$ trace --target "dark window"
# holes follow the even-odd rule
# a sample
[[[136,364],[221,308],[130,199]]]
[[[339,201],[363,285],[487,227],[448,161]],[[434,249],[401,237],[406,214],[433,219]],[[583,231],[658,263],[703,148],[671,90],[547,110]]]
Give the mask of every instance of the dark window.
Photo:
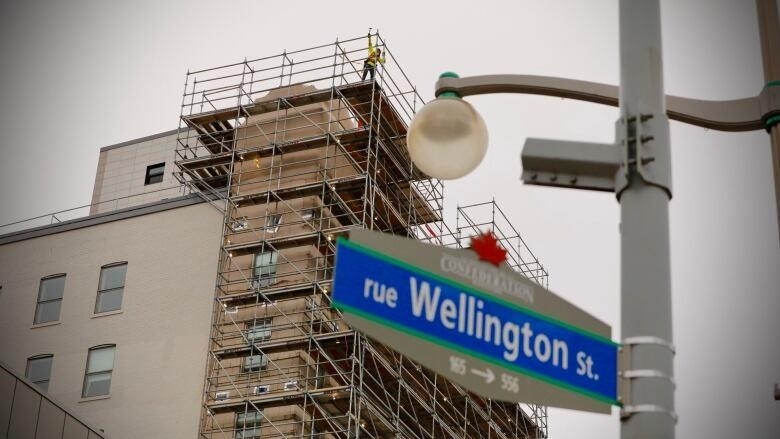
[[[147,185],[162,182],[163,178],[165,163],[161,163],[156,164],[147,166],[145,178],[145,185]]]
[[[119,263],[105,266],[101,268],[101,272],[98,293],[95,308],[95,314],[100,313],[117,310],[121,309],[124,286],[127,267],[127,263]]]
[[[114,363],[115,345],[104,345],[91,348],[88,353],[88,358],[83,387],[82,397],[88,397],[106,395],[110,394],[110,387],[112,374]]]
[[[40,282],[38,300],[34,320],[35,324],[50,322],[59,320],[65,281],[65,274],[42,278]]]
[[[248,221],[246,217],[242,217],[233,221],[230,226],[231,229],[235,232],[239,232],[247,229],[248,227]]]
[[[316,219],[318,215],[318,210],[314,208],[305,210],[302,212],[301,217],[304,221],[310,221]]]
[[[240,439],[259,438],[260,436],[261,421],[263,417],[263,412],[260,410],[256,411],[253,410],[241,413],[237,413],[235,429],[235,438]]]
[[[278,258],[278,255],[276,251],[268,251],[255,254],[253,271],[255,288],[265,287],[273,283],[276,275],[276,266]]]
[[[268,319],[259,319],[254,322],[249,324],[246,334],[247,340],[251,343],[256,342],[260,342],[271,338],[271,331],[272,319]]]
[[[270,233],[277,233],[279,226],[282,222],[282,214],[272,214],[267,216],[266,221],[266,231]]]
[[[53,355],[37,355],[28,359],[27,364],[27,368],[25,376],[34,384],[45,392],[48,392],[50,378],[53,358]]]
[[[265,369],[267,365],[267,357],[258,350],[253,347],[250,351],[251,355],[244,357],[243,364],[243,372],[247,373],[252,372],[258,372]]]

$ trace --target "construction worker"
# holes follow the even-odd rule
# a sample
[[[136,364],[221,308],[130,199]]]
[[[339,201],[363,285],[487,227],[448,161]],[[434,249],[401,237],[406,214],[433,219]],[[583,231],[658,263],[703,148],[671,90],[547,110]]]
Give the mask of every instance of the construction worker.
[[[365,80],[368,73],[370,72],[371,80],[374,80],[377,61],[381,64],[385,64],[385,60],[382,56],[381,49],[375,47],[372,43],[371,35],[369,32],[368,37],[368,58],[364,61],[362,77],[362,80]]]

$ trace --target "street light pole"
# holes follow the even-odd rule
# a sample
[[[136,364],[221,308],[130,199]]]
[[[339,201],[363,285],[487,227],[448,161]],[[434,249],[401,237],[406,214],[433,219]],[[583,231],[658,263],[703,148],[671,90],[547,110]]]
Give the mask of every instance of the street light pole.
[[[664,95],[659,1],[622,0],[620,4],[620,104],[621,118],[618,124],[618,147],[623,150],[624,157],[619,173],[626,177],[617,179],[616,193],[621,206],[621,331],[623,350],[621,397],[624,405],[621,411],[621,438],[673,438],[676,419],[674,406],[673,356],[668,204],[671,197],[671,181],[669,131]]]
[[[620,370],[621,434],[622,439],[673,438],[677,416],[674,410],[674,393],[670,261],[668,205],[672,195],[669,132],[669,119],[704,127],[727,131],[772,130],[776,191],[780,200],[780,85],[780,70],[780,29],[774,0],[757,0],[767,84],[758,96],[728,101],[705,101],[664,95],[659,0],[620,0],[620,87],[576,80],[523,75],[490,75],[461,78],[450,72],[443,74],[436,84],[437,99],[418,112],[410,126],[407,140],[410,156],[420,170],[436,178],[456,178],[472,171],[481,160],[488,142],[482,119],[462,97],[490,93],[523,93],[564,97],[608,105],[619,105],[621,117],[616,124],[616,143],[602,144],[527,138],[522,152],[523,182],[530,184],[614,192],[621,205],[621,306],[622,346]],[[469,154],[461,153],[469,144],[475,151]]]

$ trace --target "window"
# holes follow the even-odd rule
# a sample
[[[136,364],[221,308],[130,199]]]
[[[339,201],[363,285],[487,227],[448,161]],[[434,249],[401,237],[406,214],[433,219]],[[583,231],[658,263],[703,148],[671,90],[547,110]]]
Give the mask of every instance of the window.
[[[233,221],[230,225],[230,227],[232,231],[237,232],[245,230],[248,228],[248,222],[246,217],[242,217]]]
[[[50,378],[53,358],[53,355],[47,355],[39,355],[28,358],[27,367],[25,375],[29,380],[43,391],[48,392]]]
[[[269,233],[276,233],[282,221],[282,214],[271,214],[266,217],[266,231]]]
[[[156,164],[147,166],[144,184],[147,185],[162,182],[165,164],[164,162]]]
[[[124,288],[127,267],[127,263],[120,263],[104,266],[101,269],[99,288],[94,313],[100,313],[117,310],[121,309],[123,292]]]
[[[56,275],[42,278],[40,282],[38,298],[34,320],[34,324],[50,322],[59,320],[65,281],[65,274]]]
[[[113,367],[114,363],[115,345],[104,345],[91,348],[88,353],[87,365],[85,375],[83,387],[82,397],[89,397],[105,395],[109,395]]]
[[[304,211],[303,212],[301,216],[304,221],[310,221],[316,218],[317,216],[317,209],[308,209]]]
[[[261,319],[263,320],[258,320],[254,323],[249,325],[246,333],[246,337],[249,342],[257,342],[265,340],[270,339],[271,335],[271,329],[272,319]]]
[[[247,373],[250,372],[258,372],[266,368],[267,364],[267,359],[265,355],[261,353],[256,349],[253,348],[250,352],[254,355],[250,355],[244,358],[243,363],[243,372]]]
[[[254,260],[254,279],[256,288],[263,287],[271,284],[275,278],[276,270],[276,265],[278,258],[277,252],[273,251],[269,251],[267,252],[256,253]]]
[[[263,412],[258,410],[254,411],[249,411],[241,413],[237,413],[235,429],[236,429],[235,436],[236,439],[260,438],[260,425],[263,418]]]

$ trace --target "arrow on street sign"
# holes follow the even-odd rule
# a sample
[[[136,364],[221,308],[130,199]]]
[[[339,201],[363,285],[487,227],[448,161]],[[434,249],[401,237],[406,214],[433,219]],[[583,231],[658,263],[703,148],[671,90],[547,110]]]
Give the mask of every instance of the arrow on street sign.
[[[332,304],[342,312],[346,321],[359,330],[469,390],[486,398],[515,402],[526,402],[610,414],[610,405],[617,405],[617,344],[612,341],[609,326],[504,265],[497,267],[479,260],[477,254],[470,250],[451,249],[362,229],[351,230],[349,240],[339,239],[337,247]]]
[[[470,373],[483,377],[485,380],[486,384],[490,384],[491,383],[495,380],[495,376],[493,372],[490,368],[486,368],[486,370],[484,371],[472,368]]]

